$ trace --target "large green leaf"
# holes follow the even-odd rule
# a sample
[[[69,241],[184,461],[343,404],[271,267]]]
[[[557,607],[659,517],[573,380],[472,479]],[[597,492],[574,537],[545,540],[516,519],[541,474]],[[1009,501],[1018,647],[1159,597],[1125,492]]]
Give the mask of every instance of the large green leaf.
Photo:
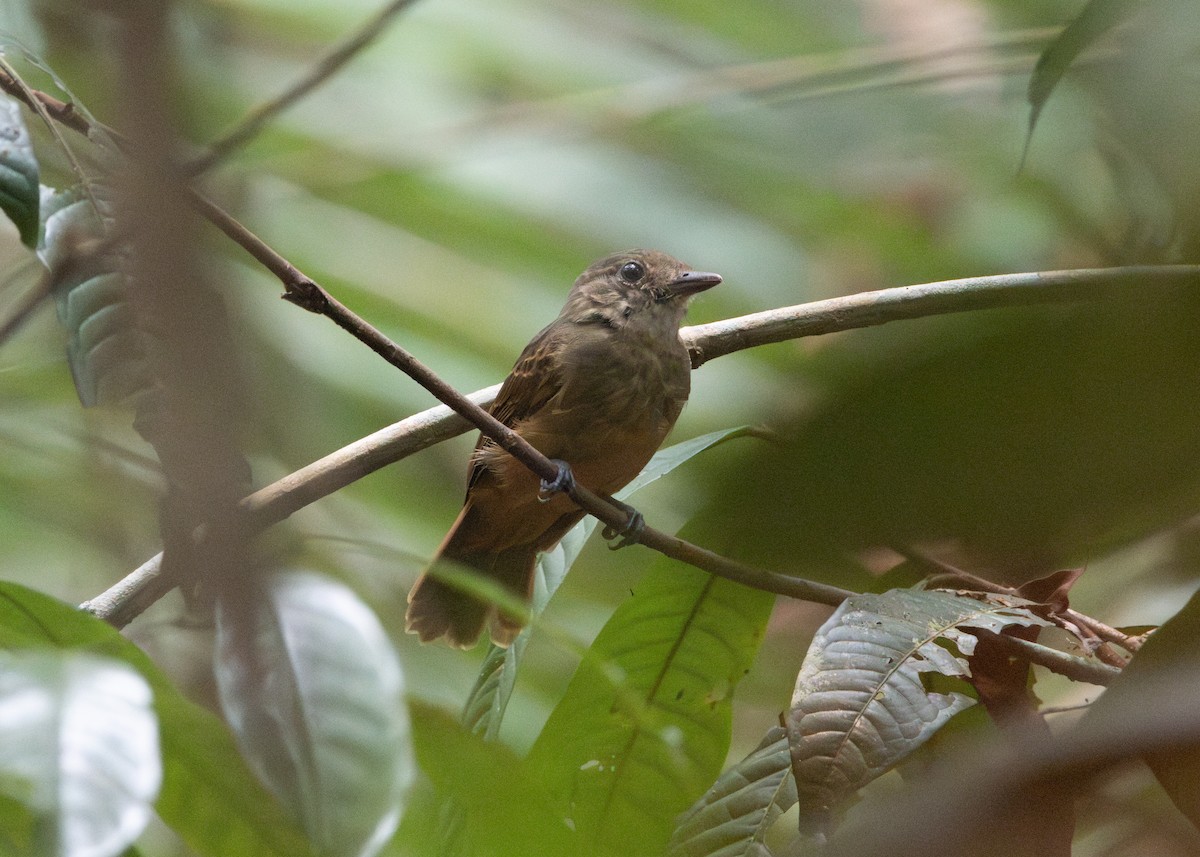
[[[825,385],[781,432],[789,441],[773,448],[745,447],[729,458],[744,461],[718,486],[739,557],[819,578],[844,557],[876,547],[953,543],[975,570],[995,569],[1021,581],[1082,561],[1192,516],[1200,499],[1200,458],[1194,454],[1194,438],[1200,435],[1200,412],[1191,395],[1200,385],[1200,291],[1193,286],[1172,290],[1134,281],[1125,297],[1083,307],[997,311],[968,318],[925,320],[900,327],[860,332],[819,356],[807,377]]]
[[[1200,655],[1200,593],[1194,595],[1180,611],[1152,634],[1110,689],[1114,697],[1108,698],[1108,691],[1096,704],[1098,713],[1089,712],[1088,717],[1105,717],[1114,701],[1133,692],[1126,689],[1131,685],[1136,688],[1139,682],[1170,681],[1190,664],[1196,664]],[[1164,790],[1178,809],[1195,827],[1200,828],[1200,743],[1177,743],[1146,755],[1145,759]]]
[[[413,772],[407,714],[402,701],[402,675],[396,655],[373,613],[345,586],[313,573],[272,574],[254,605],[218,603],[215,671],[222,704],[246,757],[273,792],[303,825],[321,853],[334,857],[372,857],[394,833]]]
[[[461,853],[477,857],[574,857],[579,854],[577,840],[535,770],[504,746],[469,731],[446,712],[415,701],[411,705],[414,746],[420,768],[435,787],[438,807],[454,806]]]
[[[639,586],[633,598],[618,608],[585,657],[530,753],[529,763],[558,800],[562,812],[571,818],[587,853],[632,855],[659,853],[669,837],[674,818],[714,782],[728,747],[733,690],[752,664],[774,597],[661,558]]]
[[[125,663],[78,652],[36,651],[0,654],[0,747],[0,790],[29,806],[36,818],[28,848],[4,852],[42,857],[110,857],[119,853],[137,837],[151,817],[152,804],[161,783],[161,764],[150,689],[144,679]]]
[[[34,248],[38,239],[40,195],[38,164],[31,145],[29,135],[22,118],[20,105],[14,100],[0,96],[0,209],[16,226],[24,244]]]
[[[516,673],[528,639],[528,632],[523,632],[508,649],[492,646],[485,659],[475,686],[464,708],[464,720],[475,731],[491,739],[498,735],[501,722],[515,683]],[[535,579],[532,613],[535,617],[544,609],[597,525],[598,520],[588,515],[578,524],[551,550],[539,556]],[[746,426],[716,431],[673,445],[658,452],[636,478],[615,496],[620,500],[627,500],[634,492],[664,476],[699,453],[724,441],[748,433]]]
[[[146,655],[109,625],[69,605],[14,583],[0,583],[0,649],[17,650],[50,647],[84,651],[120,660],[136,669],[152,687],[162,749],[163,783],[155,807],[160,817],[198,854],[207,857],[292,857],[311,853],[304,837],[288,822],[277,804],[244,764],[228,730],[214,715],[184,698]]]

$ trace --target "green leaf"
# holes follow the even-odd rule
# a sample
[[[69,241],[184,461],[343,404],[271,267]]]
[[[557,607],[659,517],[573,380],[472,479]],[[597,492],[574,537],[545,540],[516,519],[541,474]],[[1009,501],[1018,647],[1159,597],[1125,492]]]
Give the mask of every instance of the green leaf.
[[[446,712],[431,705],[411,701],[413,744],[422,771],[436,789],[439,807],[454,806],[461,811],[455,813],[462,852],[477,857],[522,857],[535,854],[539,857],[573,856],[579,853],[577,840],[534,770],[504,745],[471,733]]]
[[[33,14],[30,0],[14,0],[0,6],[0,55],[9,44],[17,47],[27,54],[32,51],[45,52],[45,37],[39,22]]]
[[[312,853],[306,841],[288,821],[272,797],[245,766],[227,728],[209,712],[183,697],[144,653],[107,624],[78,609],[20,585],[0,582],[0,649],[15,650],[50,647],[84,651],[113,658],[134,667],[151,686],[160,733],[164,779],[155,808],[160,817],[199,855],[218,857],[235,854],[239,857],[295,857]]]
[[[67,350],[71,371],[81,403],[85,406],[129,404],[153,385],[145,359],[145,341],[136,326],[129,304],[126,280],[112,253],[81,261],[77,252],[82,241],[104,240],[110,225],[108,201],[102,196],[94,201],[102,208],[98,214],[92,199],[104,189],[94,186],[92,198],[74,191],[47,193],[45,230],[39,253],[47,269],[65,269],[56,290],[59,319],[69,336]]]
[[[322,854],[344,857],[371,857],[395,831],[413,773],[409,726],[402,700],[402,676],[398,659],[375,615],[347,587],[313,573],[289,573],[270,576],[256,605],[218,602],[215,670],[222,706],[245,754],[270,789],[304,826]]]
[[[969,632],[972,628],[998,632],[1009,625],[1049,625],[1028,611],[1019,598],[993,604],[940,591],[894,590],[886,593],[858,595],[845,600],[816,633],[801,668],[786,721],[801,812],[806,824],[819,830],[827,826],[829,816],[854,791],[895,766],[924,743],[956,713],[974,704],[970,696],[957,692],[942,694],[926,689],[925,674],[961,677],[970,674],[965,657],[973,653],[976,640]],[[939,644],[943,640],[955,644],[962,657]]]
[[[150,690],[143,678],[126,664],[84,653],[39,652],[0,653],[0,747],[0,791],[30,807],[36,818],[30,850],[18,852],[47,857],[108,857],[119,853],[139,835],[151,816],[151,806],[160,786],[162,771]]]
[[[960,563],[967,556],[978,570],[1002,569],[1016,582],[1076,564],[1189,518],[1200,505],[1200,463],[1190,439],[1200,436],[1200,412],[1187,393],[1200,385],[1200,293],[1193,286],[1158,290],[1151,282],[1132,281],[1126,294],[1088,306],[1002,310],[955,318],[932,319],[854,334],[854,340],[816,354],[804,382],[824,375],[828,385],[797,413],[793,426],[781,425],[782,445],[746,445],[745,460],[719,487],[740,559],[828,581],[834,564],[877,546],[954,543]],[[870,583],[837,582],[859,591]]]
[[[490,739],[496,738],[515,683],[516,673],[528,639],[528,632],[522,632],[508,649],[492,646],[486,656],[474,688],[464,708],[463,720],[476,732]],[[539,556],[531,608],[533,617],[539,615],[553,595],[599,522],[588,515],[578,524],[551,550]],[[699,453],[727,440],[748,434],[751,430],[746,426],[712,432],[660,450],[632,482],[614,496],[620,500],[627,500],[634,492],[664,476]]]
[[[1117,699],[1133,692],[1127,688],[1138,687],[1138,683],[1157,679],[1170,681],[1173,676],[1188,665],[1197,663],[1200,658],[1200,593],[1196,593],[1179,612],[1153,633],[1105,694],[1112,692]],[[1146,755],[1145,760],[1163,789],[1180,812],[1200,830],[1200,743],[1174,745]],[[1112,699],[1096,702],[1103,716]]]
[[[0,209],[17,227],[22,242],[31,248],[36,246],[38,238],[40,196],[38,164],[33,151],[29,135],[22,118],[20,105],[13,99],[0,98]]]
[[[794,804],[797,799],[786,732],[782,727],[772,727],[754,751],[720,777],[710,790],[681,817],[671,839],[667,857],[744,857],[765,852],[762,843],[767,831],[779,816]]]
[[[1069,23],[1040,56],[1031,77],[1027,93],[1027,99],[1031,106],[1025,145],[1027,149],[1040,113],[1057,84],[1080,53],[1134,10],[1138,3],[1134,0],[1090,0],[1081,13]]]
[[[676,816],[709,787],[719,773],[728,747],[733,689],[752,664],[774,597],[660,558],[630,600],[621,606],[602,630],[533,747],[528,762],[568,815],[589,853],[633,855],[659,853],[666,844]]]

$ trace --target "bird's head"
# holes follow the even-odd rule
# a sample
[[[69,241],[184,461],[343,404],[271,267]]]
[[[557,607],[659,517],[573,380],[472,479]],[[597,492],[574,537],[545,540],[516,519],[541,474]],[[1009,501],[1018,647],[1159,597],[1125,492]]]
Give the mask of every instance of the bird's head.
[[[594,263],[583,272],[575,282],[562,313],[563,317],[578,323],[600,323],[616,329],[632,325],[679,325],[693,296],[722,282],[721,276],[714,273],[695,271],[667,254],[658,251],[638,249],[612,255]]]

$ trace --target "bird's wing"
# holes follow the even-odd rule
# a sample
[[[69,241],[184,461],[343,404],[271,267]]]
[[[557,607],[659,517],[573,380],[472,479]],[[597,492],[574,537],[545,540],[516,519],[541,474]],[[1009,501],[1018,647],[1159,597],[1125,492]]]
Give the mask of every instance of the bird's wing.
[[[511,372],[502,385],[490,409],[490,413],[504,425],[511,427],[535,414],[558,393],[562,386],[561,360],[556,326],[552,324],[537,334],[524,349]],[[495,443],[485,435],[481,435],[472,459],[472,467],[468,483],[468,492],[480,477],[484,469],[479,452]]]

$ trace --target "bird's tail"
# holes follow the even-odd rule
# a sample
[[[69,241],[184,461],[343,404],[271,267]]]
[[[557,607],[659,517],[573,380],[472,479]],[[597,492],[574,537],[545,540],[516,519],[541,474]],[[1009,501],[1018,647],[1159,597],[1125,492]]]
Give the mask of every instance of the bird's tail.
[[[466,649],[474,646],[488,624],[492,642],[506,648],[520,632],[522,624],[518,619],[497,608],[495,604],[459,588],[436,574],[437,565],[452,563],[501,584],[514,595],[527,603],[530,597],[537,551],[535,544],[519,545],[497,552],[466,550],[456,543],[457,525],[447,538],[433,564],[417,581],[409,595],[405,630],[417,634],[424,643],[444,636],[450,645]]]

